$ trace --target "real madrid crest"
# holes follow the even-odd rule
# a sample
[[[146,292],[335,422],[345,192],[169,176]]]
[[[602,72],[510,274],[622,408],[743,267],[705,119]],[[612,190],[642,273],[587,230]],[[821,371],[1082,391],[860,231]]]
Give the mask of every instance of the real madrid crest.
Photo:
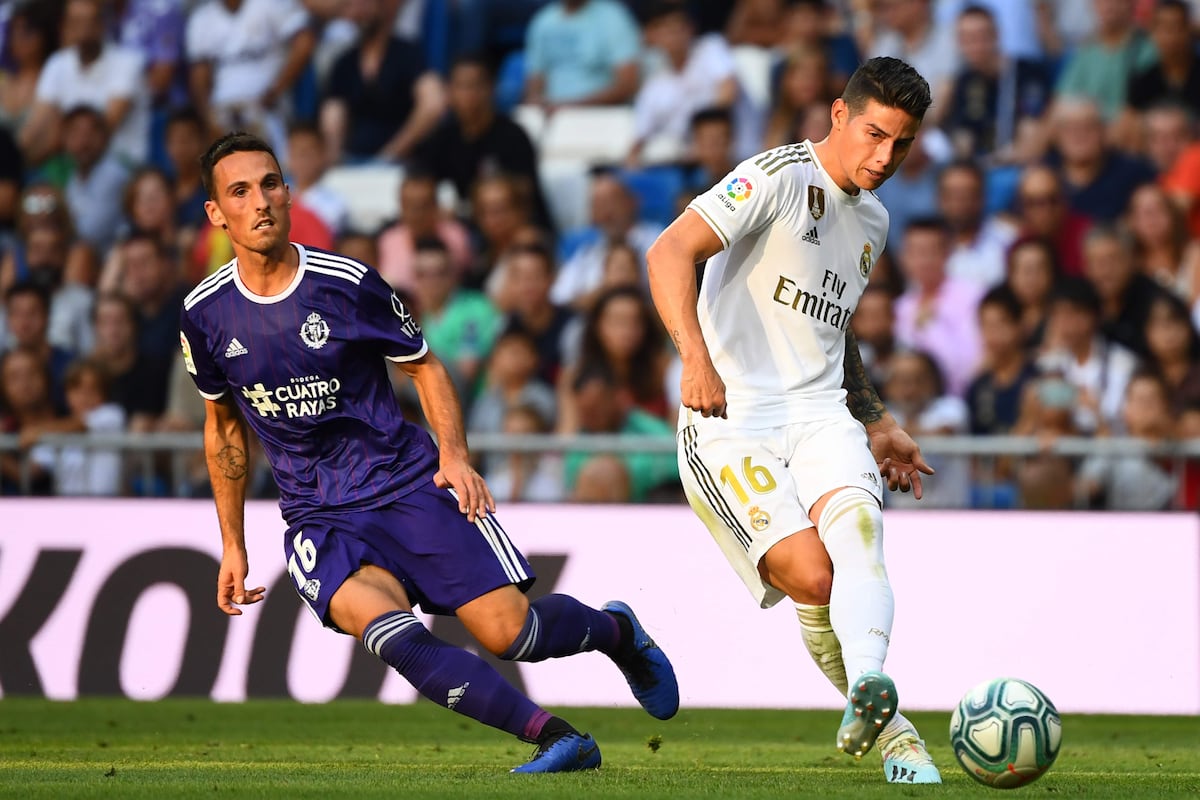
[[[807,188],[807,192],[808,206],[812,220],[816,221],[823,217],[826,207],[826,201],[824,188],[810,184]]]
[[[299,332],[302,339],[307,346],[313,349],[320,349],[327,343],[330,333],[330,327],[317,312],[311,312],[301,327]]]
[[[770,526],[771,516],[764,510],[757,506],[751,506],[748,511],[752,527],[757,531],[761,532]]]
[[[859,267],[861,273],[864,278],[868,278],[873,265],[871,244],[864,244],[863,251],[860,257]]]

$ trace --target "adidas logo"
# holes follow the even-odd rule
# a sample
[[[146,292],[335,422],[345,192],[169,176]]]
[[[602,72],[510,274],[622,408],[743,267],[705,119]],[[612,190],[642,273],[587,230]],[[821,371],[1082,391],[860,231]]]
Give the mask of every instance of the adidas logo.
[[[231,340],[224,354],[227,359],[236,357],[242,355],[248,354],[248,349],[235,337],[231,339]]]
[[[820,242],[816,227],[815,226],[802,236],[802,241],[810,243],[815,245],[820,246]]]
[[[465,682],[462,686],[453,688],[448,691],[446,707],[451,710],[453,710],[465,694],[470,684],[469,682]]]

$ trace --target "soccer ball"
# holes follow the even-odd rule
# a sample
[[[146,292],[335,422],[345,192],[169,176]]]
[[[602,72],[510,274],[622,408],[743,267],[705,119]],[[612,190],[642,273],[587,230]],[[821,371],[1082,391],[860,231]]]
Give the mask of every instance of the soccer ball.
[[[1061,720],[1052,702],[1033,685],[1019,679],[1003,678],[985,682],[975,687],[964,696],[953,713],[950,725],[950,740],[956,757],[964,770],[979,782],[995,788],[1016,788],[1034,781],[1049,769],[1057,757],[1061,742]]]

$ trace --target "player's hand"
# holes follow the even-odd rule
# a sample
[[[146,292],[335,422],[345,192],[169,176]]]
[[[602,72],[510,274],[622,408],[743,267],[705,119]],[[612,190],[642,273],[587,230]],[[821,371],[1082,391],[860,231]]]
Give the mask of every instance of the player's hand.
[[[681,380],[681,402],[687,408],[698,412],[704,417],[716,417],[727,418],[726,386],[709,359],[705,359],[699,363],[684,362]]]
[[[442,460],[439,471],[434,475],[434,483],[440,488],[452,488],[457,495],[460,512],[466,515],[469,521],[473,522],[495,511],[495,502],[484,480],[465,458],[451,458]]]
[[[918,445],[909,434],[897,425],[888,428],[869,431],[871,449],[890,490],[905,492],[912,491],[916,499],[920,499],[923,494],[921,473],[933,476],[934,470],[925,460]]]
[[[244,549],[224,552],[221,563],[217,588],[217,605],[226,614],[232,616],[242,615],[242,611],[233,605],[249,605],[262,601],[266,587],[259,587],[249,590],[245,589],[245,580],[248,573],[248,560]]]

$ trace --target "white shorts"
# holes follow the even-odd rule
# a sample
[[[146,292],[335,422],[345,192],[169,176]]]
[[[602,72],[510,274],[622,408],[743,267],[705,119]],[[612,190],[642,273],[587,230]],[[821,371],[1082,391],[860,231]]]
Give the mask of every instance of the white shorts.
[[[809,509],[828,491],[847,486],[864,488],[882,503],[881,480],[864,427],[850,415],[753,431],[734,427],[726,420],[692,415],[677,433],[680,476],[691,507],[702,520],[745,585],[763,608],[771,607],[787,596],[761,579],[758,566],[768,549],[789,535],[814,526],[808,515]]]

